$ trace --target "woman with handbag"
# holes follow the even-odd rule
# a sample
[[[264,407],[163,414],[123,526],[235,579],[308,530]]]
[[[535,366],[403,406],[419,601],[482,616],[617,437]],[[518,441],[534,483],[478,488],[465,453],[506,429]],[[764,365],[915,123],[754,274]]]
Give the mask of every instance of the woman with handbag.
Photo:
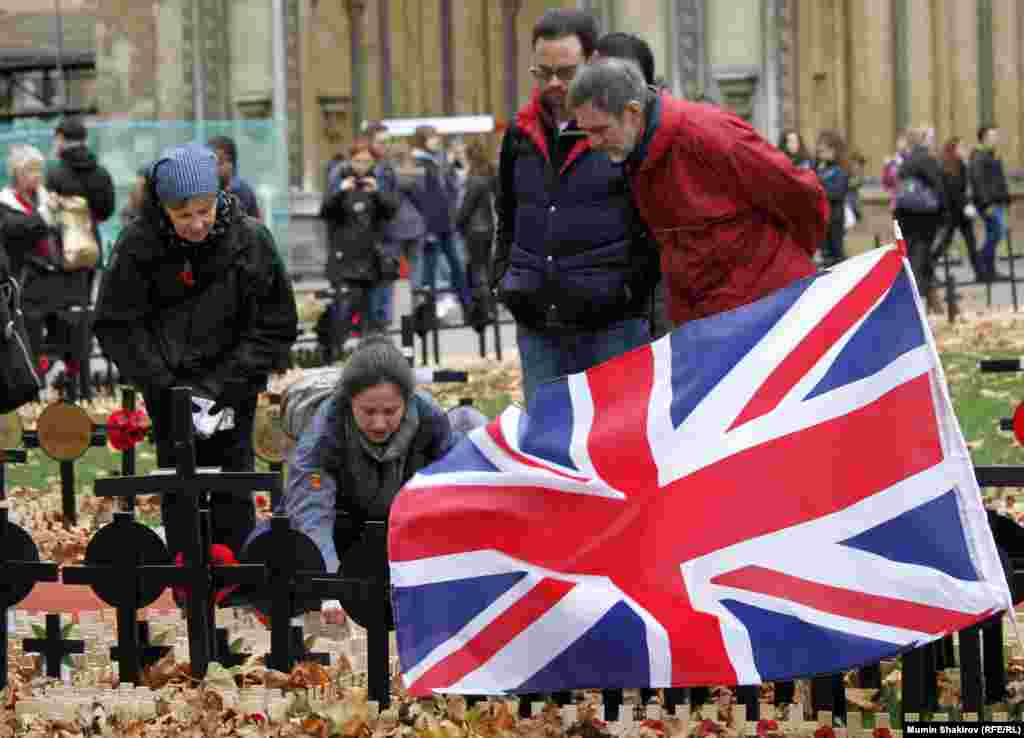
[[[959,230],[966,246],[974,276],[976,281],[983,281],[986,273],[979,257],[974,226],[975,206],[969,201],[969,180],[967,163],[970,151],[966,143],[959,136],[954,136],[943,146],[942,157],[944,183],[950,207],[935,250],[936,259],[942,257],[951,243],[955,233]]]
[[[456,226],[467,244],[468,260],[467,271],[472,293],[473,303],[468,321],[477,326],[485,325],[491,318],[490,283],[491,255],[494,230],[494,199],[497,185],[496,168],[485,143],[477,138],[467,144],[466,152],[469,168],[465,196],[456,216]]]
[[[329,194],[322,204],[320,215],[328,224],[327,278],[338,294],[334,319],[335,345],[343,344],[352,329],[353,314],[358,313],[364,322],[368,313],[369,289],[393,277],[398,268],[398,258],[384,252],[382,248],[382,228],[384,223],[394,215],[398,207],[398,197],[395,193],[382,191],[373,173],[376,162],[370,141],[360,140],[351,147],[349,163],[337,178],[340,183],[336,191]]]
[[[932,251],[938,230],[948,210],[948,205],[941,166],[928,148],[929,129],[922,127],[909,130],[906,135],[909,148],[908,156],[901,164],[898,175],[902,184],[901,190],[894,200],[894,214],[900,225],[919,292],[927,300],[929,311],[939,311],[938,296],[932,292],[934,269]]]
[[[55,198],[43,185],[45,156],[35,147],[25,144],[11,146],[7,159],[8,172],[11,184],[0,190],[0,240],[4,245],[10,275],[17,279],[23,290],[27,290],[31,316],[25,320],[37,372],[44,376],[49,367],[48,359],[40,354],[45,317],[38,308],[42,307],[40,298],[44,295],[53,275],[59,276],[57,214],[54,210]],[[51,316],[50,332],[57,328],[55,316]]]

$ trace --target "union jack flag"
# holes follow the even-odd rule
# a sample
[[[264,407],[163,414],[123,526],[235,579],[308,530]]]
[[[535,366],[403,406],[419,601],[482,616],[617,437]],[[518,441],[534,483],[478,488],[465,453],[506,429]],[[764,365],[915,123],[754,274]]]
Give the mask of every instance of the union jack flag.
[[[488,694],[550,691],[573,688],[748,684],[828,673],[873,663],[962,628],[1010,606],[1010,595],[987,522],[969,454],[955,418],[933,341],[901,250],[891,246],[867,253],[744,307],[682,326],[668,336],[597,367],[541,386],[532,417],[513,406],[412,479],[396,498],[390,517],[389,552],[399,654],[407,686],[414,695],[440,691]]]

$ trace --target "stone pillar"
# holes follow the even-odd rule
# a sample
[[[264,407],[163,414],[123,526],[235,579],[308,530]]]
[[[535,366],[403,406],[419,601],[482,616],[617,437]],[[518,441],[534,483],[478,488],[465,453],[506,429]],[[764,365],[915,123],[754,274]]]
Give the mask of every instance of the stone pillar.
[[[710,74],[705,45],[706,31],[704,0],[675,0],[676,25],[677,29],[677,47],[676,51],[678,84],[680,94],[688,99],[717,98],[717,92]]]
[[[384,119],[393,117],[393,87],[392,82],[393,70],[392,65],[391,42],[390,0],[378,0],[378,19],[380,63],[381,105]]]
[[[229,10],[226,0],[200,0],[199,15],[200,20],[198,40],[201,45],[199,56],[204,66],[206,117],[210,119],[222,119],[231,117],[230,71],[231,67],[229,28]]]
[[[798,96],[796,68],[798,68],[796,15],[794,7],[795,0],[778,0],[778,27],[779,81],[781,100],[781,124],[783,129],[799,127],[797,102]]]
[[[730,3],[710,3],[706,5],[706,36],[708,40],[707,58],[711,66],[711,72],[721,92],[721,104],[747,120],[754,123],[755,97],[762,82],[763,44],[763,6],[761,0],[735,0]]]
[[[151,119],[157,116],[159,83],[157,71],[167,69],[158,65],[158,40],[160,32],[156,10],[152,4],[139,0],[117,0],[104,3],[95,7],[97,40],[96,51],[97,104],[103,115]],[[180,28],[180,16],[173,18]],[[176,61],[168,57],[167,62]]]
[[[366,114],[366,93],[364,59],[363,36],[364,12],[366,8],[366,0],[345,0],[345,8],[348,14],[350,34],[350,52],[352,75],[353,134],[358,135]]]
[[[993,109],[995,122],[1000,126],[1002,140],[1000,148],[1008,166],[1017,166],[1021,159],[1022,132],[1021,128],[1022,108],[1020,98],[1022,87],[1020,60],[1021,48],[1019,16],[1021,12],[1019,0],[992,0],[992,17],[1000,21],[992,24],[993,34],[992,40],[994,67],[993,82]]]
[[[763,83],[760,90],[757,115],[763,135],[771,142],[776,142],[781,134],[782,127],[782,102],[783,98],[782,71],[784,66],[783,49],[781,43],[782,25],[784,18],[782,10],[783,0],[763,0],[764,28]]]
[[[272,54],[253,54],[252,49],[272,49],[271,0],[230,0],[229,44],[230,48],[230,78],[233,82],[231,91],[232,117],[259,119],[270,117],[272,101]]]
[[[285,4],[286,42],[286,112],[289,121],[297,122],[302,120],[303,108],[302,70],[301,65],[303,39],[300,6],[300,0],[287,0]],[[288,149],[289,185],[301,186],[303,179],[303,129],[301,124],[290,124],[287,131]]]
[[[961,136],[973,144],[979,123],[978,98],[978,17],[976,0],[938,0],[935,17],[945,17],[947,42],[943,51],[949,55],[950,69],[949,85],[951,120],[951,134]]]
[[[910,125],[915,126],[926,124],[932,126],[936,125],[935,93],[933,67],[933,61],[936,56],[934,20],[930,3],[913,3],[906,33],[910,75],[909,83],[906,88],[907,99],[906,104]]]
[[[517,16],[521,8],[521,0],[502,0],[504,39],[503,37],[505,77],[504,104],[506,119],[511,122],[514,118],[518,109],[519,63],[517,25]]]
[[[857,42],[854,55],[857,60],[857,73],[850,75],[849,123],[848,139],[862,151],[867,159],[867,172],[874,173],[880,171],[881,164],[894,146],[895,128],[893,110],[894,83],[893,70],[894,40],[891,21],[892,15],[891,0],[862,0],[850,5],[848,32]]]
[[[452,0],[440,0],[440,13],[441,85],[442,107],[444,115],[449,116],[454,115],[454,83],[453,60],[453,31]]]

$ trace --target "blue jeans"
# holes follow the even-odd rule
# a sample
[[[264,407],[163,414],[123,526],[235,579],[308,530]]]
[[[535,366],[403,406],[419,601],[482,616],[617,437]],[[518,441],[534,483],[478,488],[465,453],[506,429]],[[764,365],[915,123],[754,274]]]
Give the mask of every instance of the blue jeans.
[[[1001,205],[993,205],[988,208],[982,217],[985,225],[985,240],[981,249],[980,260],[982,268],[989,274],[995,273],[996,251],[998,244],[1005,235],[1005,208]]]
[[[650,342],[649,323],[645,318],[631,318],[603,329],[593,331],[583,330],[572,333],[560,333],[536,331],[517,322],[517,340],[523,377],[523,391],[528,413],[539,384],[570,374],[580,372]]]
[[[423,286],[430,291],[435,290],[437,281],[438,254],[439,250],[448,264],[451,281],[451,286],[460,302],[466,304],[468,300],[464,268],[458,254],[453,234],[446,234],[435,240],[428,240],[423,243],[423,257],[422,261],[423,277]]]
[[[377,284],[370,288],[367,303],[368,319],[384,330],[388,330],[392,321],[392,313],[394,286],[394,282],[386,281]]]

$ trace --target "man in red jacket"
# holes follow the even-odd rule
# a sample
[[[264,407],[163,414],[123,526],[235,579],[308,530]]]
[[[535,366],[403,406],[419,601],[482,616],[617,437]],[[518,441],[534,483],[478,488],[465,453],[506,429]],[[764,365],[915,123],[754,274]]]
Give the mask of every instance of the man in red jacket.
[[[623,162],[630,177],[636,205],[660,246],[662,273],[667,285],[669,318],[677,325],[747,304],[816,271],[811,257],[824,238],[829,205],[813,171],[795,168],[784,153],[764,140],[757,131],[737,116],[717,108],[651,92],[636,64],[622,59],[605,58],[581,68],[569,90],[569,104],[581,129],[587,132],[594,148],[604,150],[614,162]]]

